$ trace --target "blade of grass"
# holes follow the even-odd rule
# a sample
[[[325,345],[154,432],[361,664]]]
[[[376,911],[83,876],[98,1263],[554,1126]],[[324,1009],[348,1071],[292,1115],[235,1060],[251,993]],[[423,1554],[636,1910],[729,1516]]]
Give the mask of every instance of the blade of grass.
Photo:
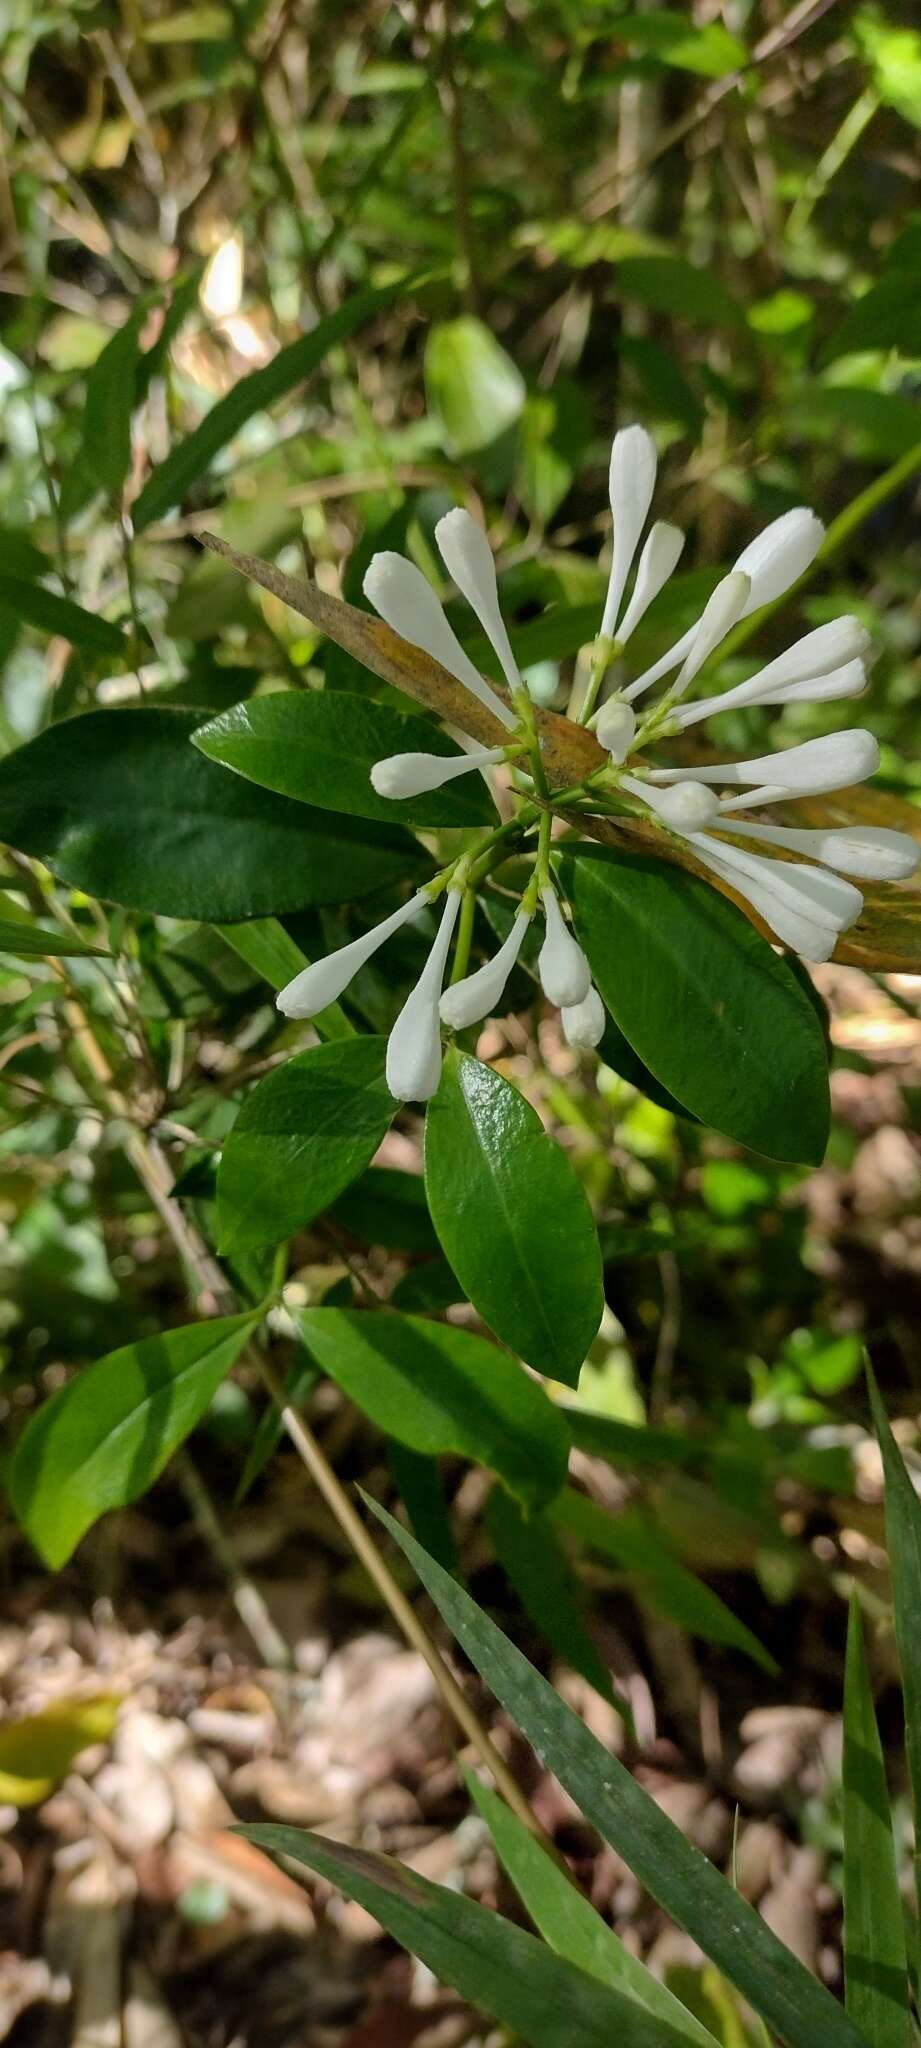
[[[921,1505],[891,1429],[871,1367],[867,1369],[873,1419],[882,1457],[885,1486],[886,1535],[892,1575],[893,1616],[903,1687],[906,1748],[913,1800],[915,1835],[915,1873],[919,1910],[921,1915]]]
[[[884,1764],[867,1665],[859,1603],[855,1592],[851,1597],[848,1625],[844,1702],[843,1792],[844,1796],[844,1952],[847,2012],[875,2048],[906,2048],[910,2038],[907,1966],[903,1917]]]

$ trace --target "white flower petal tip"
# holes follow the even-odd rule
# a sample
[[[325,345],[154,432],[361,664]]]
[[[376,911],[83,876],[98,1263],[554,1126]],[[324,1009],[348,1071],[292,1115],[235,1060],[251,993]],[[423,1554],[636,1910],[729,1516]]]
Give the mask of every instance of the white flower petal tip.
[[[437,661],[453,675],[510,730],[516,723],[515,715],[479,673],[462,648],[445,615],[437,595],[417,565],[391,550],[374,555],[363,580],[363,591],[369,602],[392,630]]]
[[[746,606],[746,616],[782,595],[810,567],[824,539],[825,529],[822,523],[808,507],[797,507],[780,516],[750,542],[737,559],[735,569],[748,575],[751,581],[751,589]]]
[[[614,762],[619,765],[625,760],[630,751],[635,737],[637,721],[632,708],[621,697],[612,697],[602,707],[593,720],[595,734],[599,742],[610,754]]]
[[[813,703],[854,698],[864,694],[869,682],[863,660],[856,658],[824,674],[783,682],[765,682],[766,671],[733,688],[687,705],[677,706],[673,715],[678,728],[683,730],[716,713],[755,704],[766,706],[786,704],[799,701]]]
[[[464,508],[454,508],[437,523],[435,530],[436,541],[449,574],[470,605],[494,648],[511,689],[518,688],[521,680],[500,608],[495,564],[486,533]]]
[[[848,899],[846,916],[842,903],[831,907],[827,896],[819,900],[814,882],[834,882],[837,878],[743,852],[700,833],[690,840],[699,859],[751,905],[778,940],[805,959],[817,965],[830,959],[843,929],[856,918],[863,903],[857,891],[857,910]]]
[[[404,905],[366,934],[301,971],[276,995],[276,1007],[284,1016],[301,1019],[310,1018],[337,1000],[364,964],[392,934],[417,916],[429,900],[424,891],[420,891]]]
[[[609,470],[609,489],[614,528],[613,558],[601,627],[601,635],[612,640],[629,573],[652,500],[657,464],[655,445],[649,433],[639,425],[631,425],[614,435]]]
[[[694,633],[693,643],[674,685],[676,695],[685,690],[730,630],[745,615],[751,590],[751,579],[738,569],[731,572],[719,582],[710,597]]]
[[[839,873],[860,880],[897,881],[909,878],[921,864],[921,845],[908,835],[885,828],[865,827],[796,829],[761,825],[733,819],[732,830],[736,834],[816,860]]]
[[[674,831],[683,834],[706,830],[718,818],[720,809],[719,799],[715,792],[700,783],[675,784],[655,794],[654,808],[660,819]]]
[[[879,745],[867,729],[856,728],[825,736],[749,761],[724,763],[705,768],[650,770],[651,780],[657,783],[699,782],[730,787],[750,786],[755,790],[763,785],[787,795],[814,795],[827,793],[861,782],[876,773],[880,758]]]
[[[383,798],[404,799],[435,790],[464,774],[499,763],[504,759],[504,748],[474,751],[459,757],[447,757],[417,752],[409,752],[388,757],[374,764],[370,772],[370,781],[375,792]]]
[[[440,1079],[442,1063],[439,1004],[447,956],[460,904],[460,894],[453,889],[448,892],[437,934],[423,972],[400,1012],[388,1039],[385,1070],[388,1089],[396,1100],[426,1102],[436,1093]]]
[[[493,958],[473,973],[445,990],[440,1002],[441,1021],[449,1028],[458,1031],[478,1022],[497,1011],[510,974],[519,954],[530,920],[529,913],[519,912],[508,936]]]
[[[579,1004],[563,1006],[561,1014],[564,1035],[568,1044],[577,1049],[593,1050],[598,1046],[604,1034],[606,1023],[606,1014],[602,1000],[595,986],[591,983],[587,994]]]
[[[548,887],[541,892],[545,912],[547,931],[538,959],[538,972],[542,990],[547,999],[561,1009],[574,1006],[583,1002],[591,985],[591,976],[587,959],[565,921],[554,890]]]
[[[670,578],[683,551],[686,537],[681,530],[666,522],[656,522],[649,534],[641,554],[632,595],[617,631],[618,645],[624,647],[651,604]]]

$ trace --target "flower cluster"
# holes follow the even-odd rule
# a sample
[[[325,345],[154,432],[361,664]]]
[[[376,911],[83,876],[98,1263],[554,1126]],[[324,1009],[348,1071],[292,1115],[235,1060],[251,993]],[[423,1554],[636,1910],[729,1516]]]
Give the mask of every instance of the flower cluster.
[[[609,472],[615,544],[603,613],[578,722],[592,727],[607,760],[578,790],[582,805],[603,814],[631,809],[664,831],[684,837],[698,862],[747,901],[780,942],[810,962],[825,961],[864,907],[857,880],[899,880],[915,871],[921,851],[909,836],[883,828],[805,829],[748,817],[792,799],[838,791],[872,776],[880,762],[877,742],[865,728],[851,728],[754,758],[705,766],[655,765],[648,752],[715,713],[750,705],[826,702],[859,696],[866,690],[869,637],[856,618],[844,615],[816,628],[740,685],[688,700],[691,688],[734,626],[787,591],[812,563],[823,540],[824,526],[807,507],[785,512],[752,541],[716,587],[695,624],[651,667],[605,692],[611,667],[619,679],[634,631],[678,564],[685,536],[666,521],[652,524],[640,550],[657,475],[654,443],[643,427],[629,426],[614,437]],[[545,934],[536,965],[543,992],[560,1010],[570,1044],[593,1048],[602,1038],[606,1017],[584,953],[563,914],[552,864],[548,791],[531,705],[500,610],[495,566],[485,533],[468,512],[455,508],[438,523],[435,536],[448,576],[469,604],[498,657],[511,704],[484,680],[462,648],[430,583],[413,563],[392,552],[375,555],[363,585],[371,605],[395,632],[434,658],[490,710],[510,736],[508,745],[484,749],[465,739],[460,757],[406,753],[376,763],[370,778],[378,794],[408,799],[469,772],[514,762],[521,832],[539,826],[536,864],[510,931],[494,957],[441,992],[459,906],[500,828],[367,934],[302,972],[278,996],[286,1016],[309,1017],[338,998],[363,963],[398,929],[446,891],[438,931],[423,971],[388,1040],[387,1081],[397,1099],[426,1101],[438,1088],[442,1025],[459,1031],[496,1012],[532,919],[541,912]],[[645,712],[639,700],[670,674],[674,678]]]

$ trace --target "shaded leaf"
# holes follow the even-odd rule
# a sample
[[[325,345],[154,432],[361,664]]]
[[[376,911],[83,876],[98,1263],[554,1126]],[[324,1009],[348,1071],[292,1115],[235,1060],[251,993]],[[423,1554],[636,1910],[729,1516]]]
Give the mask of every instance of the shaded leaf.
[[[843,1793],[844,1869],[844,1953],[847,2012],[875,2048],[908,2048],[910,2028],[904,1923],[884,1763],[866,1660],[858,1595],[852,1592],[849,1612],[844,1702]]]
[[[64,638],[84,652],[112,658],[125,656],[127,644],[121,628],[69,599],[49,590],[42,583],[8,574],[0,574],[0,606],[39,631]]]
[[[520,417],[525,401],[525,383],[518,368],[482,321],[470,315],[463,315],[454,320],[431,325],[425,348],[425,378],[430,407],[440,421],[447,446],[454,454],[465,455],[489,447]]]
[[[553,1651],[576,1671],[632,1725],[631,1709],[615,1690],[608,1667],[604,1663],[586,1626],[578,1583],[559,1544],[547,1513],[524,1516],[515,1501],[501,1488],[493,1488],[487,1507],[486,1524],[499,1560],[526,1613]]]
[[[882,1455],[885,1483],[886,1536],[892,1575],[893,1615],[901,1672],[905,1715],[905,1742],[913,1800],[915,1827],[915,1872],[919,1903],[921,1908],[921,1503],[894,1437],[872,1371],[867,1368],[874,1427]]]
[[[44,928],[27,920],[20,922],[3,916],[0,920],[0,953],[12,955],[20,959],[74,956],[78,957],[105,957],[104,949],[91,945],[75,934]]]

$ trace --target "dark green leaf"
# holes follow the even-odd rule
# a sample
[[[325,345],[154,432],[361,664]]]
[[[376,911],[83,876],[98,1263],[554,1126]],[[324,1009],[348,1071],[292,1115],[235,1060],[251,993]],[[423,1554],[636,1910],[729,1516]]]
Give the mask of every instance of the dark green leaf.
[[[746,65],[749,57],[745,47],[717,20],[698,26],[678,12],[658,11],[647,14],[618,15],[612,25],[614,35],[629,46],[658,59],[664,64],[708,78],[721,78]]]
[[[713,2048],[713,2037],[654,1975],[637,1959],[497,1794],[462,1764],[467,1790],[488,1826],[501,1863],[545,1942],[570,1963],[645,2007],[652,2016],[701,2048]]]
[[[892,1576],[893,1614],[903,1688],[906,1750],[913,1798],[915,1830],[915,1873],[919,1905],[921,1909],[921,1504],[889,1424],[874,1375],[867,1368],[874,1425],[882,1455],[885,1481],[886,1533]]]
[[[527,1505],[540,1505],[557,1493],[565,1478],[569,1441],[565,1424],[541,1388],[509,1355],[465,1330],[393,1312],[345,1311],[322,1308],[300,1312],[296,1319],[304,1341],[322,1368],[385,1433],[423,1454],[455,1453],[483,1464]]]
[[[204,726],[195,734],[195,745],[209,757],[264,787],[321,809],[358,817],[430,828],[495,823],[495,809],[481,777],[475,772],[448,786],[405,801],[377,797],[369,780],[372,765],[392,754],[413,751],[458,759],[460,751],[439,727],[423,719],[404,715],[376,701],[344,691],[282,691],[242,702]]]
[[[188,742],[201,719],[196,712],[144,709],[100,710],[53,726],[0,762],[0,836],[9,844],[46,862],[67,883],[129,908],[212,922],[231,922],[364,895],[414,870],[420,856],[412,841],[388,827],[335,819],[259,789],[208,761]]]
[[[698,267],[681,257],[666,255],[626,256],[616,266],[616,280],[621,291],[654,311],[712,325],[738,326],[742,320],[742,311],[738,303],[711,270]]]
[[[425,1180],[432,1217],[444,1251],[474,1306],[498,1336],[538,1371],[575,1386],[587,1351],[596,1335],[604,1311],[600,1251],[588,1201],[568,1158],[545,1132],[536,1113],[496,1071],[454,1048],[446,1055],[439,1091],[427,1110],[425,1138]]]
[[[336,311],[282,350],[265,366],[242,378],[225,397],[216,403],[194,431],[178,444],[153,472],[132,508],[133,523],[137,532],[181,502],[192,485],[204,475],[215,457],[253,416],[269,407],[312,373],[327,353],[410,287],[405,274],[380,287],[353,292]]]
[[[261,1416],[252,1438],[245,1464],[235,1495],[235,1504],[243,1500],[272,1457],[284,1434],[284,1422],[281,1407],[270,1401]],[[284,1385],[285,1403],[296,1409],[303,1404],[319,1376],[319,1367],[300,1347],[287,1373]]]
[[[697,1121],[661,1084],[640,1059],[618,1025],[609,1017],[598,1050],[598,1057],[623,1079],[658,1106],[674,1116],[693,1121]]]
[[[902,1907],[884,1763],[864,1647],[859,1597],[852,1593],[849,1613],[844,1703],[843,1790],[844,1862],[843,1898],[846,2011],[874,2048],[908,2048],[910,2037],[907,1962]]]
[[[53,572],[54,564],[44,552],[40,549],[22,532],[4,524],[0,528],[0,556],[7,576],[14,580],[40,578]]]
[[[391,1439],[387,1449],[388,1463],[397,1489],[415,1535],[446,1570],[456,1572],[460,1566],[437,1459],[417,1453],[395,1439]]]
[[[878,349],[896,349],[903,355],[911,357],[921,353],[921,275],[913,268],[891,271],[859,298],[824,345],[821,359],[824,364],[845,354]]]
[[[692,1845],[618,1759],[606,1749],[461,1588],[385,1510],[369,1500],[368,1504],[412,1563],[449,1628],[506,1710],[514,1717],[546,1767],[554,1772],[584,1814],[679,1926],[684,1927],[790,2048],[866,2048],[866,2043],[838,2005],[697,1848]]]
[[[583,1617],[580,1590],[546,1513],[525,1516],[515,1501],[500,1487],[491,1492],[485,1520],[498,1558],[525,1611],[548,1645],[632,1724],[630,1708],[616,1693],[609,1671],[590,1636]]]
[[[218,1174],[218,1215],[222,1251],[250,1249],[284,1241],[322,1212],[368,1166],[397,1110],[384,1079],[386,1042],[383,1038],[356,1036],[310,1049],[270,1072],[247,1097],[225,1146]]]
[[[334,1211],[336,1222],[369,1245],[410,1252],[436,1251],[438,1243],[429,1212],[422,1175],[392,1168],[371,1166],[336,1203]]]
[[[38,1410],[17,1442],[9,1473],[10,1496],[16,1516],[49,1566],[56,1569],[69,1558],[83,1534],[103,1513],[131,1502],[144,1493],[200,1419],[245,1344],[256,1319],[248,1314],[176,1329],[111,1352],[72,1378]]]
[[[670,2026],[627,1995],[591,1977],[553,1953],[529,1933],[455,1891],[433,1883],[391,1859],[291,1827],[259,1823],[237,1829],[245,1838],[278,1858],[287,1857],[306,1866],[356,1900],[441,1981],[507,2025],[532,2048],[616,2048],[687,2048],[687,2032]]]
[[[66,639],[86,653],[109,657],[125,656],[126,648],[125,636],[118,626],[74,602],[47,589],[43,584],[8,574],[0,574],[0,607],[7,609],[16,617],[40,631]]]
[[[823,1158],[829,1122],[827,1058],[819,1019],[792,972],[736,907],[697,877],[647,857],[584,847],[565,867],[576,925],[602,996],[618,1026],[655,1078],[692,1112],[721,1131],[769,1157],[814,1164]]]

